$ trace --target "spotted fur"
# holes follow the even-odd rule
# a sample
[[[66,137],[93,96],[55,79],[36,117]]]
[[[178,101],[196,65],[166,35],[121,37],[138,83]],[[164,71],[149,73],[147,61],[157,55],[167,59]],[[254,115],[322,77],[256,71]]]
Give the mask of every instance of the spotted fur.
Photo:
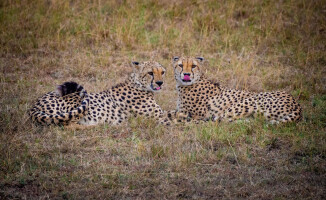
[[[121,83],[103,92],[89,94],[82,102],[83,105],[86,100],[87,102],[87,109],[83,116],[77,119],[79,124],[88,125],[94,125],[102,123],[114,124],[114,125],[122,123],[130,116],[144,116],[153,117],[158,120],[159,123],[164,124],[170,124],[168,116],[159,106],[154,99],[154,92],[160,91],[164,83],[163,80],[165,70],[162,65],[156,62],[148,61],[146,62],[132,62],[133,71],[127,80],[123,83]],[[47,100],[42,102],[46,103],[43,107],[47,108],[54,98],[53,93],[50,96],[52,97],[51,101]],[[67,98],[65,102],[74,101]],[[56,106],[48,108],[54,109]],[[45,98],[50,97],[47,94]]]
[[[202,73],[203,67],[203,58],[201,57],[194,58],[190,57],[175,57],[173,60],[174,73],[177,84],[176,88],[178,92],[177,112],[179,116],[184,116],[196,120],[205,120],[209,119],[227,121],[232,121],[237,119],[246,118],[251,116],[255,116],[260,113],[268,120],[272,123],[299,121],[302,117],[302,111],[301,107],[292,96],[283,91],[257,93],[241,90],[229,89],[221,86],[217,83],[211,81],[205,78]]]
[[[32,120],[37,123],[44,125],[57,124],[67,125],[71,122],[76,122],[87,113],[88,104],[89,102],[87,93],[82,86],[74,82],[66,82],[63,84],[58,86],[56,91],[50,92],[39,98],[33,108],[29,110],[29,114]]]
[[[101,123],[119,124],[126,120],[129,116],[142,116],[153,117],[163,124],[170,124],[169,120],[167,116],[156,102],[154,99],[154,93],[160,90],[164,82],[163,81],[165,70],[162,65],[156,62],[149,61],[147,62],[133,62],[133,72],[127,81],[112,88],[106,91],[98,93],[89,94],[90,101],[89,112],[80,122],[81,124],[90,125]]]

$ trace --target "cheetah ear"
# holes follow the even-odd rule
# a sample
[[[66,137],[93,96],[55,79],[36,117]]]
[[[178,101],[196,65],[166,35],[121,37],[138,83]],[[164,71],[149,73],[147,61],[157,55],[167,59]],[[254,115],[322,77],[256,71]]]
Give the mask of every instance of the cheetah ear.
[[[173,61],[175,62],[179,60],[179,57],[175,56],[174,58],[173,56]]]
[[[131,64],[134,69],[139,70],[140,68],[140,63],[137,61],[133,61]]]
[[[196,58],[199,62],[203,62],[204,60],[204,58],[202,57],[196,57]]]

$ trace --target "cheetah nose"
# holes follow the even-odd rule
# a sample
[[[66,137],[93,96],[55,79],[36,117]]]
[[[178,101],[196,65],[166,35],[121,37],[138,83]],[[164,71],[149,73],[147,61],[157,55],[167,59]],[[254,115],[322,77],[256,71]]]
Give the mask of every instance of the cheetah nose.
[[[184,73],[184,76],[190,76],[192,74],[188,73]]]
[[[156,82],[155,83],[160,87],[163,83],[163,81],[158,81]]]

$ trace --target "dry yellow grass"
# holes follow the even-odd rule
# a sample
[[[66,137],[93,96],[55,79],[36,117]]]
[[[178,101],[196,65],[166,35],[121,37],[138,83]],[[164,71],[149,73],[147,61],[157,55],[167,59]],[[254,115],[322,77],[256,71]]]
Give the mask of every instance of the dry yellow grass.
[[[115,199],[135,198],[148,199],[156,198],[179,199],[239,199],[243,198],[260,199],[290,199],[294,198],[325,199],[326,173],[326,129],[326,4],[322,1],[289,0],[285,1],[213,1],[176,1],[172,0],[128,1],[87,1],[41,0],[29,1],[7,0],[0,3],[0,199],[41,199],[50,198],[65,199],[102,198]],[[267,125],[263,119],[227,124],[209,123],[163,127],[148,119],[131,119],[124,126],[114,127],[103,125],[84,130],[68,130],[63,127],[36,127],[29,121],[26,111],[37,97],[54,89],[57,84],[70,80],[79,82],[90,92],[99,92],[125,80],[130,70],[128,63],[133,60],[156,60],[167,68],[166,83],[163,91],[155,97],[165,110],[176,108],[175,83],[171,66],[172,55],[203,55],[207,61],[207,76],[229,87],[256,91],[285,90],[293,94],[304,108],[304,122],[275,126]]]

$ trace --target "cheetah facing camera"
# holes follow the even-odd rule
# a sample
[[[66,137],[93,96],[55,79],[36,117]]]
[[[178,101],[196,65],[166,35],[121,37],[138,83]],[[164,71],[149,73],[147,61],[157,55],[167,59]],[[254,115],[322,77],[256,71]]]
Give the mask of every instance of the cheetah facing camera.
[[[56,91],[50,92],[39,98],[33,108],[29,110],[29,114],[32,120],[40,124],[46,125],[55,124],[61,124],[66,125],[72,122],[77,121],[86,114],[88,106],[87,93],[82,86],[74,82],[66,82],[58,86]]]
[[[170,124],[169,119],[154,99],[154,92],[160,91],[163,85],[163,78],[165,74],[165,70],[161,64],[151,61],[145,62],[132,62],[133,71],[127,80],[123,83],[119,84],[108,90],[103,92],[90,94],[89,97],[90,102],[89,103],[88,114],[81,119],[79,123],[87,125],[93,125],[101,123],[119,124],[127,119],[128,117],[141,115],[149,117],[153,117],[162,124]]]
[[[83,115],[76,119],[79,124],[88,125],[95,125],[100,123],[119,124],[126,120],[128,117],[133,116],[142,115],[155,118],[162,124],[170,125],[170,121],[167,115],[154,100],[154,92],[160,91],[163,85],[163,79],[165,71],[162,65],[156,62],[149,61],[145,62],[132,62],[133,71],[125,82],[117,85],[108,90],[98,93],[92,93],[87,95],[81,103],[86,109],[81,110],[80,114]],[[42,108],[48,113],[61,109],[56,107],[61,105],[52,102],[57,102],[61,100],[61,103],[72,101],[68,98],[62,99],[68,95],[62,97],[54,96],[52,92],[52,99],[47,100],[43,100]],[[60,90],[63,94],[70,92],[69,88],[65,89],[59,86]],[[41,98],[45,99],[50,95],[47,95]],[[61,112],[67,112],[65,109]],[[63,107],[67,109],[67,106]]]
[[[272,123],[299,121],[302,117],[302,110],[300,106],[291,95],[281,91],[256,93],[242,90],[228,89],[205,78],[202,73],[204,59],[201,57],[194,58],[190,57],[174,57],[173,60],[174,73],[177,84],[178,98],[177,105],[176,116],[188,117],[194,120],[206,120],[211,119],[215,121],[231,121],[256,115],[261,112],[265,118]]]

